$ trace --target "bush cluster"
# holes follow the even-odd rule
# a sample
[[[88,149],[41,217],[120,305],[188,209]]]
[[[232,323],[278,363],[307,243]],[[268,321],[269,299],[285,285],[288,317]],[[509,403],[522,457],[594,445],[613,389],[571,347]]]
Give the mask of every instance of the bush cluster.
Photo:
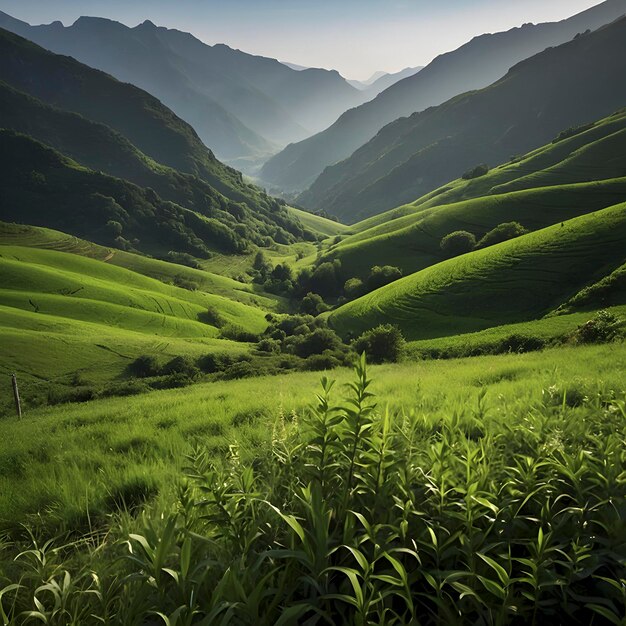
[[[463,173],[462,178],[465,180],[470,180],[478,178],[486,175],[491,170],[487,164],[480,164],[470,169]]]
[[[610,311],[601,310],[591,319],[584,324],[578,327],[571,337],[576,343],[604,343],[614,340],[623,334],[624,320]]]
[[[512,222],[502,223],[489,231],[478,241],[473,233],[463,230],[455,231],[446,235],[441,239],[440,248],[446,257],[451,258],[465,254],[474,250],[488,247],[522,236],[528,232],[520,223]]]

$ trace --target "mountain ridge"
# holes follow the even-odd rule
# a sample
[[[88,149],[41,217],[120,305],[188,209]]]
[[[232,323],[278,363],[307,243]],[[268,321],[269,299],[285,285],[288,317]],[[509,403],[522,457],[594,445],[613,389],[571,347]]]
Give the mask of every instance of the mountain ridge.
[[[399,118],[445,102],[458,94],[485,87],[504,76],[510,67],[550,46],[564,43],[580,32],[599,27],[626,13],[626,0],[610,0],[562,21],[518,27],[499,33],[482,35],[473,39],[456,50],[440,55],[417,74],[396,83],[369,102],[347,111],[328,129],[301,142],[292,144],[266,162],[258,175],[263,181],[274,188],[293,193],[302,191],[312,185],[325,168],[345,159],[372,138],[387,124]]]

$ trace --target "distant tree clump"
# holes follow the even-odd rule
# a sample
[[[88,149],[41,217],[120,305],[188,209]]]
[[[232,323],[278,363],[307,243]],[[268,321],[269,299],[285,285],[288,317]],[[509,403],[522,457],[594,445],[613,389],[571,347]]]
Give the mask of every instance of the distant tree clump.
[[[576,126],[571,127],[561,132],[552,142],[554,144],[577,135],[591,129],[596,125],[592,122],[584,125]]]
[[[490,170],[489,166],[486,164],[481,164],[471,169],[466,171],[461,177],[465,180],[469,180],[478,178],[483,176],[487,174]]]
[[[483,236],[476,246],[478,248],[483,248],[516,238],[529,232],[522,225],[514,221],[500,224]]]
[[[134,376],[141,378],[156,376],[160,375],[161,371],[161,365],[155,356],[151,355],[141,355],[129,365],[129,372]]]
[[[330,307],[326,304],[320,295],[310,292],[300,301],[300,312],[306,315],[310,315],[315,316],[329,310]]]
[[[358,278],[351,278],[346,281],[344,285],[344,292],[347,298],[352,299],[358,298],[365,293],[365,286],[362,280]]]
[[[405,348],[405,340],[401,332],[397,326],[386,324],[377,327],[365,332],[353,342],[352,347],[359,354],[365,352],[369,361],[373,363],[394,362],[398,362],[402,356]]]
[[[386,285],[399,279],[402,277],[402,270],[397,267],[388,265],[386,266],[373,266],[368,277],[366,282],[368,291],[372,291]]]
[[[470,252],[475,249],[477,243],[474,234],[463,230],[455,231],[443,237],[440,243],[440,248],[448,258],[452,258]]]

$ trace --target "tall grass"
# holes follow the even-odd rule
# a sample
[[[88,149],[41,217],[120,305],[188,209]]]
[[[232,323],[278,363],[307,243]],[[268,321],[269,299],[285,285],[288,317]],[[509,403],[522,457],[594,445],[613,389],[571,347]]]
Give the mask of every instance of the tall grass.
[[[342,400],[336,402],[334,384],[326,378],[306,419],[278,414],[269,445],[247,464],[234,444],[222,461],[200,447],[190,454],[176,500],[160,512],[149,509],[135,521],[127,515],[104,535],[89,535],[70,546],[40,541],[31,535],[27,546],[6,544],[5,553],[12,556],[1,597],[3,623],[92,624],[274,624],[466,624],[621,623],[626,609],[626,407],[625,400],[599,392],[582,398],[555,387],[545,390],[542,402],[503,412],[492,407],[486,393],[444,419],[423,411],[393,411],[377,406],[364,358]]]

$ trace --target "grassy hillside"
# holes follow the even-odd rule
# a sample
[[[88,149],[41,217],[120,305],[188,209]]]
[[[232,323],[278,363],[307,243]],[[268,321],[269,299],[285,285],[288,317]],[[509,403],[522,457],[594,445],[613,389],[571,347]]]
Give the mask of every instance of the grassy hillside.
[[[48,400],[51,393],[89,393],[95,388],[107,390],[125,383],[128,366],[141,355],[152,355],[164,363],[175,357],[189,357],[195,360],[209,353],[226,352],[241,354],[249,351],[248,346],[221,339],[208,310],[219,311],[220,325],[231,324],[256,334],[266,328],[265,311],[215,294],[177,287],[110,263],[113,257],[105,261],[56,250],[0,244],[0,331],[3,349],[0,358],[0,371],[5,375],[17,373],[26,407]],[[0,411],[4,413],[11,410],[11,398],[3,394]],[[231,281],[223,279],[222,287]],[[127,265],[132,255],[125,256]]]
[[[615,77],[626,74],[626,17],[556,48],[551,48],[518,64],[502,79],[485,89],[456,97],[442,105],[398,120],[387,126],[348,159],[326,170],[299,200],[306,207],[323,208],[344,221],[354,222],[426,194],[480,164],[497,165],[548,142],[565,129],[587,123],[609,114],[623,106],[626,99],[626,85]]]
[[[454,231],[465,230],[476,235],[477,240],[501,223],[516,221],[528,230],[535,231],[557,223],[620,203],[626,196],[626,177],[604,181],[547,187],[491,195],[431,208],[416,207],[408,215],[384,223],[346,238],[330,253],[329,257],[341,259],[343,272],[349,276],[365,276],[371,266],[388,264],[400,267],[406,275],[445,260],[446,256],[439,245],[443,237]]]
[[[368,218],[352,226],[351,230],[361,232],[400,217],[416,214],[423,209],[496,194],[502,192],[566,184],[570,184],[624,177],[626,173],[626,154],[624,148],[626,144],[626,108],[592,124],[572,130],[569,136],[551,142],[525,155],[517,156],[506,163],[490,170],[486,175],[470,180],[459,179],[452,181],[412,202]]]
[[[622,320],[622,328],[626,327],[626,289],[623,288],[615,302],[593,303],[589,302],[583,311],[568,314],[552,315],[541,319],[489,328],[481,331],[431,339],[412,341],[407,344],[407,358],[412,359],[444,358],[448,359],[489,354],[518,353],[540,350],[547,346],[565,343],[574,334],[577,329],[593,319],[594,311],[586,310],[602,307]],[[612,306],[618,302],[621,306]]]
[[[345,233],[349,227],[336,221],[334,221],[312,213],[291,207],[290,212],[296,216],[306,229],[326,237],[336,236]]]
[[[456,50],[440,55],[417,74],[395,84],[372,101],[347,111],[329,128],[303,141],[290,145],[266,163],[261,172],[261,179],[286,191],[300,191],[310,186],[325,169],[348,158],[365,143],[369,141],[386,125],[398,119],[440,104],[461,93],[486,87],[503,76],[515,64],[550,47],[562,44],[588,29],[594,30],[626,14],[626,2],[622,0],[610,0],[559,23],[529,24],[503,32],[483,35],[475,38]],[[454,178],[458,174],[454,173],[447,180]]]
[[[477,331],[493,326],[539,318],[558,306],[588,284],[596,282],[623,264],[626,232],[626,205],[621,204],[499,244],[439,263],[395,282],[338,309],[330,314],[330,323],[342,334],[357,334],[380,323],[393,323],[398,325],[409,339],[425,339]]]
[[[254,285],[243,283],[221,275],[175,263],[156,259],[100,245],[51,229],[0,222],[0,245],[11,245],[47,249],[74,254],[106,262],[111,265],[118,266],[171,285],[184,284],[193,285],[198,290],[268,310],[273,310],[277,303],[274,297],[258,292]]]

